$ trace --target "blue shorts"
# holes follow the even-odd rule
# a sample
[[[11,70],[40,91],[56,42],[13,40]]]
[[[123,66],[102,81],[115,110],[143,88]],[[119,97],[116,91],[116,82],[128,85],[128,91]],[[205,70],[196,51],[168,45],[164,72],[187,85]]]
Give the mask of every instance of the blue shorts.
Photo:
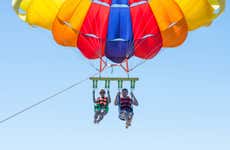
[[[127,120],[132,118],[134,114],[132,109],[121,109],[119,113],[119,118],[122,120]]]

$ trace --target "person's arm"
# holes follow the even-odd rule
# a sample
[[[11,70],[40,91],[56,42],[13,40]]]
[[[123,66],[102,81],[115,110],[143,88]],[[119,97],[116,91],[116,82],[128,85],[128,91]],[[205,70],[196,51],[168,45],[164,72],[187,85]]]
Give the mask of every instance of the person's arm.
[[[138,106],[139,104],[136,98],[133,93],[134,92],[131,92],[132,102],[133,105]]]
[[[93,90],[93,102],[96,103],[95,90]]]
[[[109,90],[107,90],[108,99],[108,103],[111,103],[111,98]]]
[[[116,96],[114,104],[117,106],[119,102],[120,98],[120,92],[118,92]]]

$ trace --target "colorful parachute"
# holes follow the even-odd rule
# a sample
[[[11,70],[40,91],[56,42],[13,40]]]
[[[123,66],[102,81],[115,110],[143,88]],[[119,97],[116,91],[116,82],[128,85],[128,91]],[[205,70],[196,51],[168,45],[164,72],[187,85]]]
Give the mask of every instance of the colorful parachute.
[[[207,26],[224,11],[226,0],[151,0],[149,1],[143,0],[61,0],[13,0],[13,8],[21,19],[31,25],[45,28],[52,31],[53,37],[58,44],[65,46],[77,47],[87,59],[95,59],[105,57],[116,63],[120,63],[134,56],[144,59],[151,59],[159,52],[162,47],[176,47],[180,45],[185,41],[188,32],[199,28],[203,26]]]

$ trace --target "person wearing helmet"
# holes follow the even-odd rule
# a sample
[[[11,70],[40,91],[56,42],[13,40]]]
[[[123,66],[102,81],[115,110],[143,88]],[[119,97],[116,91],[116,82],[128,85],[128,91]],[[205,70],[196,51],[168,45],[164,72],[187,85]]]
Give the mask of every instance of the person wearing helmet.
[[[100,96],[96,99],[95,94],[95,89],[93,92],[94,109],[95,110],[94,119],[94,123],[96,124],[100,122],[108,112],[109,110],[109,105],[111,102],[110,93],[108,89],[107,94],[107,98],[106,95],[106,91],[103,89],[101,89],[99,93]]]
[[[115,100],[115,105],[119,107],[119,118],[124,121],[126,121],[126,127],[127,129],[130,125],[131,127],[131,122],[134,114],[133,111],[133,105],[137,106],[139,105],[137,100],[132,91],[130,94],[131,94],[131,99],[128,95],[128,90],[126,89],[122,89],[122,93],[118,92]]]

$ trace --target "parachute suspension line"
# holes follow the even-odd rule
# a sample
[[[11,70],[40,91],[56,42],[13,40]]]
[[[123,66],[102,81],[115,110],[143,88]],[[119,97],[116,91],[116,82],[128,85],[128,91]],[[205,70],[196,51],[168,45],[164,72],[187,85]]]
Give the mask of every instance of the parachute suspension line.
[[[100,61],[100,68],[99,69],[100,73],[104,71],[107,66],[107,64],[103,59],[101,56]]]
[[[90,76],[89,77],[87,77],[67,87],[62,90],[59,91],[41,100],[23,109],[5,118],[1,120],[0,119],[0,124],[5,123],[5,122],[10,120],[30,110],[48,101],[49,101],[54,98],[74,88],[88,80]],[[91,76],[94,76],[98,74],[98,72],[97,72],[92,75]]]
[[[75,56],[79,57],[77,58],[83,61],[84,63],[85,61],[85,64],[89,66],[96,71],[99,72],[99,70],[92,62],[88,61],[87,60],[82,58],[78,52],[74,49],[71,48],[72,50],[76,55]]]
[[[99,68],[98,70],[100,74],[107,68],[111,68],[111,70],[112,68],[111,73],[113,73],[113,68],[116,67],[121,67],[127,74],[129,78],[129,74],[130,70],[129,67],[128,58],[125,59],[122,63],[116,64],[110,64],[106,61],[102,58],[104,57],[100,57],[100,63]]]
[[[114,70],[112,65],[111,68],[111,74],[113,74]]]
[[[127,57],[120,65],[124,70],[127,74],[129,72],[129,68],[128,59]],[[122,64],[125,63],[125,66]]]

